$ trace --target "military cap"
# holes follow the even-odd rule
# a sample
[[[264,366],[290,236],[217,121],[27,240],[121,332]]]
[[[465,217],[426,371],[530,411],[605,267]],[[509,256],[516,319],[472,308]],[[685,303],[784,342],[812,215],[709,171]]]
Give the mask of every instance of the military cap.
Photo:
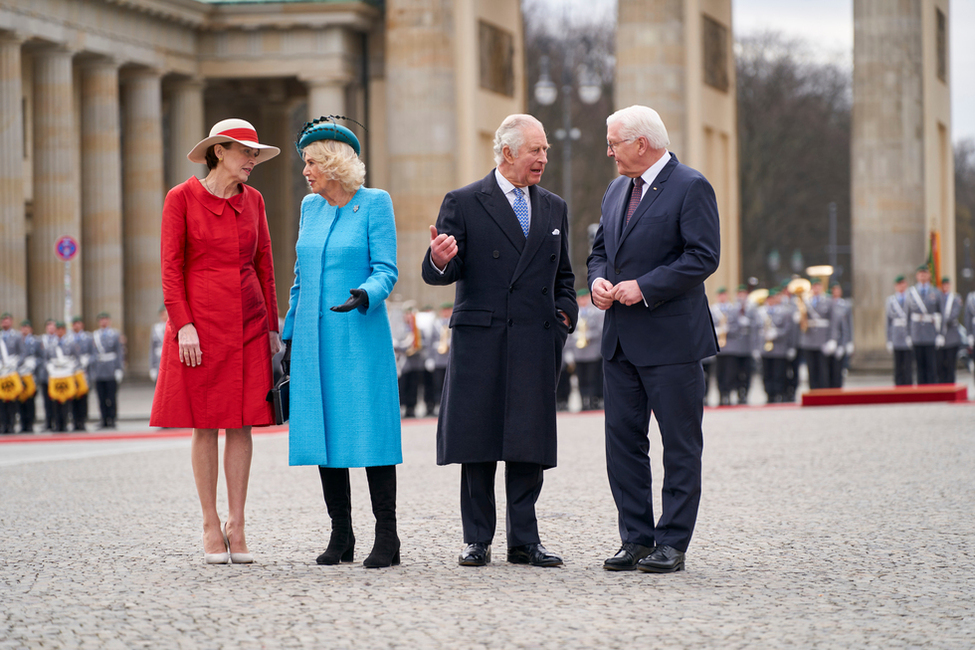
[[[83,316],[77,315],[72,318],[72,324],[78,322],[84,322]]]
[[[822,279],[820,278],[813,278],[810,280],[810,284],[813,285],[822,284]]]
[[[944,276],[941,278],[941,282],[942,284],[951,282],[950,277],[946,276]]]
[[[728,291],[726,287],[722,286],[717,289],[717,294],[723,294],[728,292],[726,291]]]
[[[737,291],[740,292],[748,291],[748,287],[744,284],[739,284],[741,285],[738,285]]]
[[[781,289],[777,288],[773,287],[773,288],[769,289],[768,296],[769,297],[775,296],[779,294]]]
[[[106,318],[110,318],[110,314],[107,312],[100,312],[97,316],[96,318],[99,319]]]
[[[924,271],[926,272],[930,272],[930,270],[927,264],[922,264],[917,267],[916,272],[920,272]]]
[[[32,323],[31,322],[29,319],[25,319],[21,321],[20,326],[31,326]]]
[[[454,305],[452,302],[445,302],[440,305],[441,310],[442,309],[452,309]]]
[[[590,292],[588,288],[579,288],[576,293],[577,297],[583,297],[581,296],[589,295]]]
[[[2,312],[4,313],[0,314],[0,319],[7,318],[12,318],[12,314],[9,312]]]
[[[895,277],[894,281],[895,283],[899,283],[904,282],[906,278],[903,274],[900,274]]]
[[[62,328],[66,327],[65,323],[62,321],[55,321],[55,324],[56,328]]]

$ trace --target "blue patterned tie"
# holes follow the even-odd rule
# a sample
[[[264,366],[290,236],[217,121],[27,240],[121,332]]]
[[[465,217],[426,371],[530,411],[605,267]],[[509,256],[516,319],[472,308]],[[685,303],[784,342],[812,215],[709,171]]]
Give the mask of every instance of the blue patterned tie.
[[[529,230],[529,215],[528,206],[525,200],[522,188],[514,187],[515,199],[513,206],[514,211],[522,228],[524,234],[527,238]]]

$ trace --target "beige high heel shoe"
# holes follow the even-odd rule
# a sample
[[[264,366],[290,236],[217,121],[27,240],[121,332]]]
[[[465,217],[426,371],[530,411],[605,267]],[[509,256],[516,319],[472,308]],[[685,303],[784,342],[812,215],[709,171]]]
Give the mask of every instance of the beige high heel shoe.
[[[206,553],[205,548],[204,549],[204,558],[206,564],[227,564],[231,562],[231,554],[229,551],[229,544],[226,545],[227,551],[222,553]],[[205,534],[201,534],[201,540],[205,543]],[[226,536],[225,538],[225,545],[226,543]]]
[[[231,562],[235,564],[249,564],[255,562],[252,553],[236,553],[230,552],[228,554]],[[229,552],[230,544],[226,529],[226,522],[225,522],[222,530],[225,542]]]

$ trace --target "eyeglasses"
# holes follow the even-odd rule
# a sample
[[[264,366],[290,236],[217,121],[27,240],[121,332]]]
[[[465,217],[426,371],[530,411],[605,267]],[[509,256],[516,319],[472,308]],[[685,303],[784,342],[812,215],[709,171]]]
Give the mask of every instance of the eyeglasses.
[[[615,155],[615,147],[622,143],[631,142],[638,138],[630,138],[628,139],[619,140],[614,142],[607,141],[607,146]]]

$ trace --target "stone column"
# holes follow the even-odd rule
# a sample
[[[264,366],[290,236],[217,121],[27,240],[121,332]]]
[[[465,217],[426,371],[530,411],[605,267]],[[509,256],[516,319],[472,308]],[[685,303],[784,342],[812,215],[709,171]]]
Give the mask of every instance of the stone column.
[[[21,48],[22,40],[15,35],[0,34],[0,305],[4,311],[12,312],[17,320],[27,316],[26,253],[25,211],[23,170],[24,164],[23,100]]]
[[[81,155],[82,203],[82,244],[84,248],[84,276],[85,320],[90,327],[95,325],[97,313],[106,311],[121,322],[122,317],[123,293],[122,200],[121,187],[120,114],[118,63],[107,59],[85,61],[81,68],[82,94]]]
[[[344,116],[346,108],[345,91],[347,82],[344,78],[332,77],[305,80],[309,92],[308,104],[309,120],[325,115],[335,114]]]
[[[183,182],[191,176],[204,177],[206,170],[205,166],[190,162],[186,156],[193,147],[208,134],[208,127],[204,120],[204,82],[199,79],[183,79],[166,86],[170,97],[170,138],[166,172],[166,186],[171,187]]]
[[[79,173],[75,167],[80,140],[74,117],[74,97],[72,77],[72,53],[66,49],[51,47],[33,53],[34,109],[33,175],[34,181],[33,224],[29,252],[29,311],[34,322],[41,323],[47,318],[64,318],[65,297],[64,264],[55,255],[55,243],[61,236],[71,236],[81,242]],[[82,263],[86,253],[83,246],[71,264],[72,274],[73,312],[81,313]]]
[[[128,369],[138,376],[147,375],[151,328],[157,318],[162,299],[160,264],[160,235],[164,185],[163,143],[162,138],[161,74],[154,70],[138,70],[125,74],[123,81],[123,126],[124,132],[123,177],[124,267],[124,315],[124,330],[128,339]]]
[[[263,140],[281,148],[281,154],[271,160],[260,165],[261,190],[265,200],[268,223],[272,242],[279,315],[283,316],[288,310],[290,289],[294,279],[295,250],[300,209],[300,195],[298,188],[305,186],[300,175],[300,169],[293,143],[295,135],[291,127],[292,102],[286,99],[282,101],[268,102],[261,106],[261,129],[258,133]]]
[[[892,361],[885,349],[885,299],[893,293],[893,279],[902,273],[913,283],[914,269],[926,260],[928,225],[925,212],[930,188],[926,188],[927,177],[939,171],[925,162],[926,114],[924,102],[924,86],[941,83],[924,69],[924,12],[935,13],[930,0],[892,3],[881,0],[854,0],[854,60],[852,126],[852,213],[851,217],[855,356],[851,359],[858,367],[889,367]]]

